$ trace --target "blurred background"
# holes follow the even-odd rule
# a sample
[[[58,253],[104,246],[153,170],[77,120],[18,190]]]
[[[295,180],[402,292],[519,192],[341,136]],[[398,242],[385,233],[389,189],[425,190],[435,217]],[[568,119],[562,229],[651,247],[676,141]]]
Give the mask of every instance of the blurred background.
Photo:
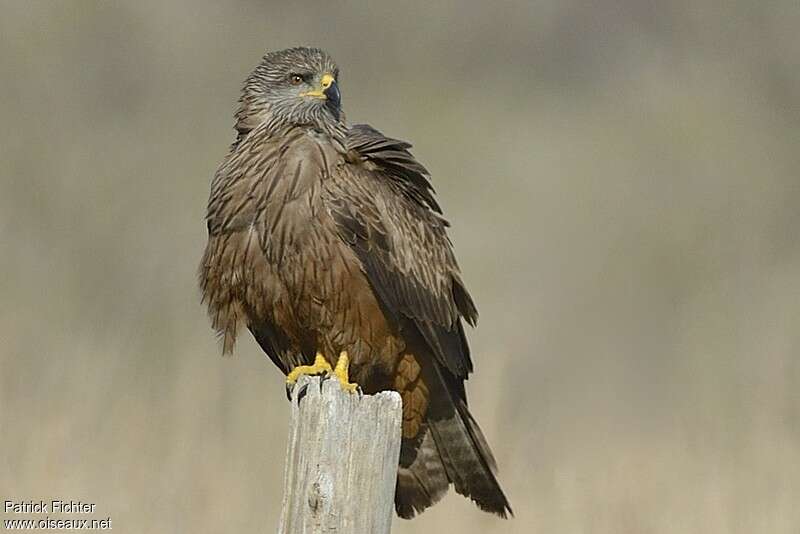
[[[800,247],[800,35],[798,2],[682,1],[355,2],[95,2],[3,1],[0,19],[0,297],[0,495],[16,499],[81,499],[97,504],[97,517],[111,516],[116,532],[273,532],[280,504],[288,409],[281,376],[248,335],[242,335],[235,357],[223,359],[200,302],[195,273],[205,242],[204,212],[211,177],[233,139],[232,118],[241,83],[265,51],[303,44],[325,47],[340,64],[343,101],[350,122],[365,122],[415,145],[414,153],[431,171],[468,285],[481,311],[480,327],[469,333],[478,370],[468,384],[472,409],[492,445],[517,518],[503,523],[453,493],[412,522],[395,519],[393,532],[614,533],[795,533],[800,531]]]

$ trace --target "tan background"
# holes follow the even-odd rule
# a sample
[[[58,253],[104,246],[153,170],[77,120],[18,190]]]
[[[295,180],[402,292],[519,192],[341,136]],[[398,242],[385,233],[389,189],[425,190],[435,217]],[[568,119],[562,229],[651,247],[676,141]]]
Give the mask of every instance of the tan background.
[[[246,335],[233,359],[222,359],[200,302],[194,276],[205,238],[203,215],[210,179],[232,138],[232,115],[241,82],[265,50],[310,43],[330,50],[342,68],[343,103],[351,121],[364,121],[415,144],[415,153],[432,171],[465,275],[483,316],[478,329],[470,334],[478,371],[468,385],[474,411],[494,447],[517,519],[502,523],[453,494],[415,521],[396,520],[394,532],[611,533],[795,533],[800,531],[800,250],[797,233],[800,226],[800,10],[796,1],[537,2],[290,3],[56,2],[3,2],[0,20],[0,259],[0,492],[3,498],[80,498],[97,503],[98,517],[112,516],[115,533],[268,532],[274,528],[280,498],[287,413],[281,375]]]

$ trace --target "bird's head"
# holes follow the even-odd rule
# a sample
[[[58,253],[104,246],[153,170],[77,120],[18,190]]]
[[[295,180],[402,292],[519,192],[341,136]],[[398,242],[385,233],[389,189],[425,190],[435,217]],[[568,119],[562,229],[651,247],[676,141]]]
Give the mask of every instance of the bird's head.
[[[237,114],[237,131],[245,132],[266,121],[278,126],[288,124],[297,125],[308,124],[327,130],[344,122],[341,106],[341,97],[337,83],[338,68],[331,57],[324,51],[314,48],[299,47],[265,54],[261,62],[246,80]]]

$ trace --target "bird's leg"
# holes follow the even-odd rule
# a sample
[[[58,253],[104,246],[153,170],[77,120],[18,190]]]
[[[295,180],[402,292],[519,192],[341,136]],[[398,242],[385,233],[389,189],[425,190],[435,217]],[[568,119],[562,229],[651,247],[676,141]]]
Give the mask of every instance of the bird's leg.
[[[349,357],[347,351],[342,351],[340,354],[333,373],[340,383],[342,389],[352,393],[358,390],[358,384],[349,382]]]
[[[286,381],[287,385],[293,385],[301,375],[312,375],[330,374],[333,372],[331,366],[320,352],[317,352],[314,363],[311,365],[303,365],[295,367],[286,377]]]

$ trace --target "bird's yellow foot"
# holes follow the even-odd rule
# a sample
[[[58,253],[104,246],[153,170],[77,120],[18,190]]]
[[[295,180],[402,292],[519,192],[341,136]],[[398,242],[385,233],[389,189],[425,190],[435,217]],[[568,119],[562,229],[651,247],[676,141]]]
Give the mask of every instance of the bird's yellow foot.
[[[342,351],[339,356],[335,369],[333,370],[333,374],[338,380],[342,388],[343,389],[351,393],[358,391],[359,387],[358,384],[349,382],[349,357],[346,351]]]
[[[318,352],[312,365],[303,365],[295,367],[286,377],[286,381],[287,385],[294,385],[299,377],[302,375],[311,375],[311,376],[324,374],[328,375],[333,372],[331,365],[327,362],[322,354]]]

